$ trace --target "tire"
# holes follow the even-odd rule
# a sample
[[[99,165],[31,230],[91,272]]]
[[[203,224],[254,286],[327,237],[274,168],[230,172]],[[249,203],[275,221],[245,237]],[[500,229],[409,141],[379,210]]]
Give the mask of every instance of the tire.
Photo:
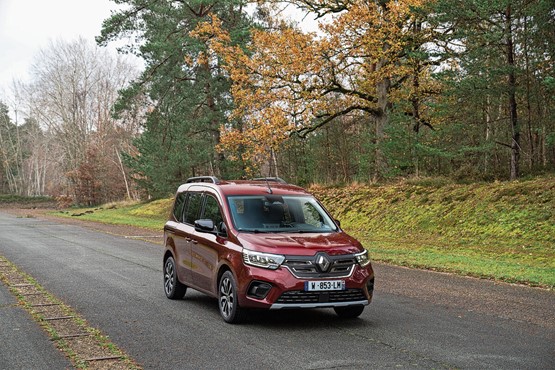
[[[360,316],[364,310],[364,306],[362,305],[356,305],[354,306],[350,306],[334,307],[334,310],[339,317],[349,319],[356,318]]]
[[[164,266],[164,290],[167,298],[175,300],[183,298],[186,292],[187,286],[183,284],[178,280],[175,261],[171,256],[166,259]]]
[[[237,286],[233,274],[229,271],[225,271],[222,275],[218,284],[218,303],[220,314],[225,322],[232,324],[241,322],[244,318],[245,314],[244,310],[239,306],[237,296]]]

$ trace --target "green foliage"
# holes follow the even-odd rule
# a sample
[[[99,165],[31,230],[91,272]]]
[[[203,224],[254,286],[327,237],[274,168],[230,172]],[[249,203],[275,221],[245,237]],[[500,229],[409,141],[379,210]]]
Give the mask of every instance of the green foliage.
[[[17,127],[12,121],[9,115],[9,108],[0,100],[0,191],[5,192],[17,192],[17,180],[20,170],[18,160],[17,145]]]
[[[0,193],[6,193],[31,195],[42,194],[39,184],[42,180],[36,178],[36,174],[31,171],[33,164],[29,162],[35,148],[37,140],[46,139],[36,120],[28,118],[21,124],[13,123],[9,113],[9,109],[4,103],[0,101]]]
[[[526,1],[439,0],[431,3],[430,13],[435,14],[431,21],[436,23],[437,28],[448,32],[438,33],[437,42],[445,66],[437,70],[435,74],[444,89],[434,112],[436,121],[442,122],[441,130],[445,135],[442,139],[446,149],[457,156],[454,168],[476,168],[474,173],[466,171],[469,179],[489,179],[508,178],[508,163],[515,160],[523,162],[525,174],[546,171],[553,171],[555,158],[548,160],[544,154],[549,133],[555,131],[553,120],[555,102],[553,94],[548,94],[549,85],[548,81],[553,72],[555,51],[555,23],[552,18],[553,2],[548,0]],[[514,158],[515,151],[523,154]],[[511,112],[516,105],[515,117]],[[514,93],[515,101],[510,101]]]
[[[410,75],[392,83],[401,87],[389,96],[388,121],[383,134],[375,135],[375,118],[370,115],[343,116],[303,138],[292,136],[277,155],[278,174],[299,184],[322,183],[346,184],[355,181],[365,183],[373,179],[373,174],[380,173],[386,179],[415,176],[445,176],[460,182],[503,180],[509,178],[509,167],[516,130],[520,134],[518,145],[523,176],[555,172],[554,132],[555,100],[553,77],[555,53],[555,24],[551,16],[552,3],[547,0],[528,2],[510,0],[480,1],[439,0],[430,3],[430,8],[413,10],[419,14],[407,37],[414,37],[400,63],[407,63],[417,71],[430,71],[417,79]],[[139,0],[117,0],[124,8],[105,20],[98,42],[103,45],[115,40],[132,39],[120,50],[140,56],[145,62],[145,72],[131,87],[124,91],[116,108],[119,114],[145,115],[146,119],[141,135],[134,143],[138,151],[124,155],[125,163],[134,171],[137,184],[155,198],[167,196],[189,176],[213,174],[223,178],[242,178],[246,164],[228,160],[225,153],[216,153],[220,126],[239,126],[240,122],[229,121],[229,113],[234,107],[230,92],[230,82],[217,56],[209,54],[204,42],[188,33],[212,13],[216,13],[235,45],[246,46],[250,39],[250,29],[257,24],[243,12],[244,0],[228,0],[217,2],[146,2]],[[507,78],[510,73],[516,75],[517,125],[513,128],[507,96],[512,90]],[[510,22],[516,62],[508,63],[506,54],[508,37],[506,22]],[[427,126],[414,117],[415,105],[426,120]],[[432,42],[419,43],[433,29]],[[509,20],[506,15],[508,4],[513,11]],[[379,159],[387,170],[377,170]]]
[[[189,176],[205,174],[227,175],[229,165],[223,156],[214,150],[219,141],[219,128],[225,124],[234,124],[226,119],[232,107],[229,91],[230,83],[220,66],[218,59],[208,54],[207,46],[197,39],[190,37],[189,33],[201,22],[208,20],[211,13],[217,14],[232,37],[234,43],[243,44],[247,41],[252,23],[243,11],[244,1],[232,0],[205,2],[196,1],[182,2],[145,2],[141,0],[118,0],[118,3],[126,5],[125,9],[117,12],[104,21],[102,32],[96,41],[103,45],[132,35],[136,41],[123,47],[121,51],[135,54],[145,60],[146,68],[141,77],[128,89],[122,93],[122,97],[117,106],[119,114],[144,110],[144,104],[149,106],[143,133],[134,143],[139,153],[125,156],[125,161],[134,171],[139,184],[155,197],[167,196]],[[232,167],[229,172],[236,171]]]

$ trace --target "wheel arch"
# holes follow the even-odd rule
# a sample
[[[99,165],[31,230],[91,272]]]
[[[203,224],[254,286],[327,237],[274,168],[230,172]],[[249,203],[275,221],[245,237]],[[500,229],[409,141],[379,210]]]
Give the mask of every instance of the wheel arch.
[[[234,273],[232,268],[227,263],[223,263],[219,266],[218,271],[216,277],[216,282],[215,280],[216,287],[217,287],[222,276],[226,271],[230,271],[235,277],[235,273]]]
[[[174,258],[175,261],[175,257],[173,253],[170,249],[166,249],[165,253],[164,251],[163,262],[163,267],[165,266],[166,260],[170,257]]]

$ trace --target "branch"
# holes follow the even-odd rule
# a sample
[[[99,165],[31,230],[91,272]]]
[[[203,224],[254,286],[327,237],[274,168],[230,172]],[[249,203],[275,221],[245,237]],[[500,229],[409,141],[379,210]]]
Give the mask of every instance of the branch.
[[[501,142],[497,141],[495,141],[495,143],[500,145],[505,146],[511,149],[513,149],[511,145]]]
[[[290,3],[302,9],[307,10],[317,15],[316,19],[317,18],[321,18],[329,14],[333,14],[340,13],[344,11],[348,10],[348,1],[336,0],[330,1],[329,3],[317,4],[310,0],[286,0],[285,3]]]
[[[308,127],[304,127],[291,133],[291,135],[295,134],[304,139],[307,135],[330,122],[336,118],[347,114],[353,111],[358,110],[364,111],[374,116],[379,116],[384,113],[380,110],[358,105],[354,105],[333,114],[323,114],[315,118],[326,118],[321,121],[313,125]]]
[[[421,125],[425,126],[429,128],[433,131],[437,131],[436,130],[429,121],[423,119],[419,117],[415,117],[415,114],[412,112],[404,112],[404,115],[412,117],[416,122],[417,123],[413,126],[413,130],[418,133]]]

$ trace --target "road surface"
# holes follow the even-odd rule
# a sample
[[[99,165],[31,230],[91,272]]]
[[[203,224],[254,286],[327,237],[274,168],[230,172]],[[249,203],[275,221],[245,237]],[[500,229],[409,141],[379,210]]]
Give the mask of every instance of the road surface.
[[[45,288],[79,313],[93,326],[99,329],[143,367],[147,369],[365,369],[372,368],[555,369],[555,292],[431,272],[375,264],[376,290],[373,301],[358,320],[339,320],[331,309],[296,311],[253,312],[245,324],[229,326],[220,319],[216,301],[192,290],[180,301],[170,301],[164,295],[162,281],[162,249],[159,245],[38,218],[19,218],[0,211],[0,254],[32,276]],[[30,351],[24,341],[42,343],[40,331],[20,322],[26,313],[17,309],[4,286],[0,290],[0,368],[15,364]],[[44,358],[49,364],[48,368],[66,368],[68,363],[54,356]],[[32,347],[35,358],[43,346]],[[14,325],[22,328],[11,336]],[[21,340],[21,330],[30,333]]]

